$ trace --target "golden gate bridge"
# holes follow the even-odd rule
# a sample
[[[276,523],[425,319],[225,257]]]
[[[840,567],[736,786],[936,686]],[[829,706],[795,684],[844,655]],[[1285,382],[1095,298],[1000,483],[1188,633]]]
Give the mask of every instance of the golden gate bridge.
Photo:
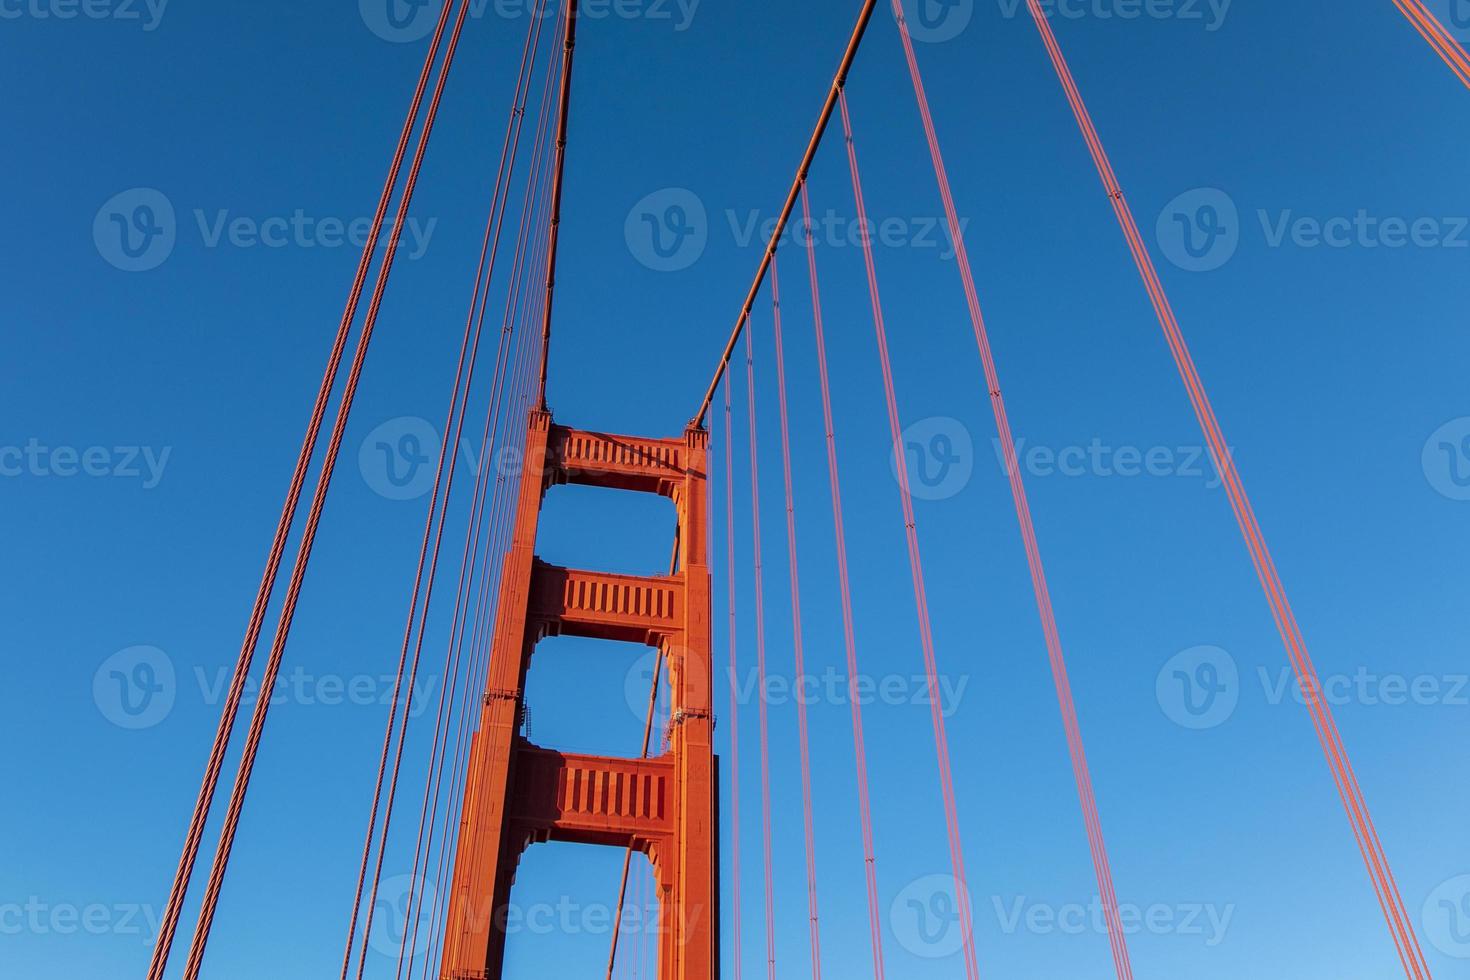
[[[847,97],[848,82],[878,1],[865,0],[773,230],[702,399],[682,430],[663,437],[629,436],[573,427],[557,422],[545,400],[573,90],[579,0],[536,0],[520,58],[409,603],[391,704],[345,934],[341,974],[362,979],[393,828],[415,823],[415,858],[396,976],[497,980],[502,975],[507,936],[505,911],[525,848],[546,840],[618,848],[625,852],[616,915],[621,920],[635,853],[650,863],[664,927],[659,931],[657,974],[662,980],[708,980],[721,974],[720,838],[731,827],[734,907],[740,910],[742,842],[738,780],[731,778],[730,821],[720,813],[720,769],[738,773],[733,475],[736,471],[729,376],[743,339],[750,421],[747,470],[758,485],[752,318],[763,296],[769,296],[781,424],[793,648],[798,678],[805,673],[779,244],[791,226],[799,255],[785,272],[805,275],[813,316],[848,683],[857,683],[859,660],[843,511],[839,446],[822,312],[821,269],[811,235],[811,169],[831,130],[839,129],[859,228],[868,229],[856,111]],[[164,980],[181,927],[249,682],[279,592],[278,615],[185,955],[183,977],[200,977],[305,576],[365,362],[472,0],[444,0],[335,336],[251,614],[147,975]],[[1404,975],[1415,980],[1432,975],[1240,472],[1097,127],[1039,0],[1025,0],[1090,154],[1205,438],[1279,633]],[[994,417],[1069,752],[1116,976],[1134,975],[1075,700],[999,373],[933,113],[901,0],[891,1]],[[526,729],[526,666],[541,639],[565,634],[643,645],[657,652],[640,757],[573,755],[537,747]],[[626,576],[543,563],[535,552],[544,495],[553,485],[578,484],[672,499],[679,515],[667,576]],[[429,613],[436,592],[452,580],[455,601],[426,779],[417,796],[400,781]],[[980,976],[953,765],[943,712],[931,697],[934,742],[967,980]],[[724,766],[713,744],[716,701],[710,535],[724,531],[727,558],[732,756]],[[871,952],[875,980],[886,971],[861,697],[849,697]],[[912,488],[904,465],[898,467],[898,512],[903,521],[924,670],[931,686],[939,674]],[[808,717],[797,700],[808,919],[814,980],[821,980],[818,901]],[[900,461],[904,457],[900,403],[871,238],[860,242],[891,437]],[[765,699],[759,700],[765,975],[775,979],[770,737]],[[1421,0],[1392,0],[1418,33],[1470,89],[1470,56]],[[517,449],[526,461],[517,482],[481,466],[467,486],[453,448],[478,432],[482,460],[499,447]],[[762,683],[767,670],[759,494],[753,496],[756,653]],[[469,493],[471,519],[463,541],[447,540],[447,512],[456,492]],[[719,473],[726,487],[723,522],[711,514],[711,480]],[[471,412],[471,390],[490,371],[484,414]],[[710,415],[722,408],[721,452],[712,452]],[[306,500],[295,556],[282,584],[287,550]],[[654,731],[661,688],[670,714],[662,732]],[[508,286],[492,310],[492,285],[501,272]],[[736,949],[743,941],[740,914],[730,916]],[[615,927],[606,977],[619,962]],[[308,476],[320,451],[318,477],[307,499]],[[731,976],[741,977],[741,956],[732,957]]]

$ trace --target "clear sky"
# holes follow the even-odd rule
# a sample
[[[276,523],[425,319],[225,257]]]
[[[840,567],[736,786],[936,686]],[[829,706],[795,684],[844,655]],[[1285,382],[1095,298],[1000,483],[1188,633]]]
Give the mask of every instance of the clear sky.
[[[0,0],[0,126],[6,132],[0,421],[3,642],[0,976],[108,978],[141,975],[286,481],[357,255],[343,229],[370,213],[425,45],[403,0],[247,3]],[[1388,1],[1057,0],[1053,21],[1154,253],[1281,568],[1435,976],[1470,976],[1469,687],[1464,553],[1470,541],[1470,182],[1470,95]],[[1400,969],[1305,711],[1293,700],[1283,650],[1154,317],[1033,25],[1016,0],[926,6],[920,49],[1032,496],[1139,977],[1386,980]],[[550,401],[560,421],[612,431],[675,436],[696,407],[760,252],[756,228],[778,207],[858,4],[632,0],[585,20],[578,55]],[[856,66],[850,92],[870,211],[891,230],[877,251],[901,404],[925,498],[918,505],[984,976],[1013,980],[1109,977],[1112,969],[1037,617],[965,308],[892,18],[882,14]],[[315,980],[336,974],[410,574],[427,497],[394,492],[373,456],[380,425],[441,416],[523,29],[525,4],[476,2],[332,494],[205,970],[211,980]],[[886,693],[867,706],[887,975],[912,980],[963,977],[940,877],[949,872],[927,706],[912,703],[922,667],[874,340],[841,143],[831,141],[812,174],[829,336],[863,673]],[[855,979],[871,973],[847,701],[828,684],[843,662],[810,308],[800,250],[782,252],[807,661],[821,683],[811,707],[824,973]],[[547,845],[529,853],[515,898],[529,924],[512,939],[509,976],[601,976],[619,855]],[[556,639],[539,650],[529,682],[534,738],[556,749],[634,753],[639,650]],[[726,851],[726,961],[764,973],[749,476],[736,472],[743,908],[732,908]],[[557,489],[544,512],[541,554],[555,562],[653,574],[667,558],[669,504]],[[771,696],[778,976],[809,974],[794,705],[781,687]],[[770,665],[777,679],[793,674],[769,299],[754,317]],[[392,976],[390,901],[368,975]],[[1445,23],[1470,40],[1470,9],[1440,0]],[[722,535],[714,555],[717,623],[725,616]],[[408,874],[407,841],[390,853],[385,878]],[[733,730],[720,675],[720,752]]]

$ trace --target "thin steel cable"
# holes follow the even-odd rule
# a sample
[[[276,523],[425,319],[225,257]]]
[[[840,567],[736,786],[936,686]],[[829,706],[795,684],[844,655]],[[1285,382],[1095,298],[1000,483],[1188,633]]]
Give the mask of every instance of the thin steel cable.
[[[754,549],[753,560],[758,686],[757,690],[761,751],[763,848],[764,852],[764,894],[768,980],[776,980],[775,912],[773,878],[772,816],[767,685],[767,665],[765,627],[764,577],[762,559],[759,465],[753,343],[751,339],[752,330],[748,324],[745,331],[749,428],[748,435],[752,491],[751,505]]]
[[[1407,977],[1430,977],[1408,910],[1404,905],[1339,734],[1330,707],[1321,695],[1322,687],[1228,445],[1156,269],[1060,46],[1043,10],[1035,0],[1028,0],[1029,8],[1095,164],[1149,296],[1218,469],[1296,675],[1325,755]]]
[[[979,974],[971,901],[966,872],[946,724],[936,693],[939,689],[939,674],[911,489],[905,461],[904,443],[883,312],[869,227],[848,104],[844,91],[839,100],[859,227],[864,230],[860,237],[879,352],[898,481],[925,668],[931,694],[930,707],[951,860],[955,881],[967,980],[978,980]]]
[[[401,170],[440,47],[453,0],[446,0],[397,144],[337,332],[270,549],[202,783],[191,818],[181,858],[160,925],[148,973],[148,980],[161,980],[168,965],[179,922],[243,696],[287,542],[351,330]]]
[[[1106,929],[1118,979],[1132,978],[1132,968],[1111,869],[1059,629],[995,359],[988,334],[958,213],[913,42],[900,1],[892,0],[900,37],[953,245],[976,345],[979,352],[1027,561],[1065,731],[1073,773],[1103,907]]]
[[[269,661],[261,683],[257,701],[185,969],[185,980],[198,979],[248,789],[278,674],[324,506],[369,347],[432,133],[467,14],[469,0],[463,0],[428,110],[359,341],[319,477],[280,616]]]
[[[799,686],[803,678],[807,676],[802,633],[802,614],[790,426],[779,279],[779,259],[772,261],[770,273],[781,428],[781,437],[793,630],[793,650],[796,682]],[[798,732],[809,923],[813,980],[821,980],[821,949],[817,884],[816,851],[812,801],[810,740],[806,698],[797,697]]]
[[[843,510],[825,333],[808,190],[804,180],[801,192],[821,389],[840,590],[844,640],[848,674],[848,694],[854,743],[865,876],[875,980],[883,980],[885,973],[882,935],[883,929],[877,879],[870,789],[854,619],[846,532]]]

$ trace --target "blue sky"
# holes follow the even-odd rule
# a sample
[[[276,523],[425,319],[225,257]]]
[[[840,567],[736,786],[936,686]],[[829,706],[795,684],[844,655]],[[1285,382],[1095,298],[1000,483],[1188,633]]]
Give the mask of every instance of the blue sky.
[[[424,45],[373,1],[244,5],[0,0],[0,124],[9,135],[0,417],[6,684],[0,698],[8,806],[0,810],[0,974],[24,978],[129,976],[146,969],[150,918],[162,904],[272,527],[356,257],[350,226],[370,213]],[[1470,541],[1470,412],[1464,311],[1470,307],[1470,96],[1389,2],[1206,3],[1057,2],[1053,21],[1140,220],[1265,527],[1436,976],[1470,976],[1465,547]],[[1382,979],[1399,966],[1304,710],[1291,699],[1284,654],[1158,328],[1033,25],[1012,0],[977,0],[939,11],[919,48],[1027,473],[1121,899],[1147,922],[1129,939],[1140,976]],[[588,14],[578,54],[550,403],[566,424],[674,436],[697,405],[806,136],[857,4],[645,0]],[[933,482],[918,505],[984,974],[1014,979],[1112,975],[1065,745],[973,341],[892,19],[883,14],[856,65],[850,92],[870,212],[891,232],[877,250],[902,412],[912,443],[947,451],[908,462]],[[210,978],[319,978],[336,969],[411,571],[427,497],[395,500],[371,461],[379,427],[441,416],[523,29],[524,3],[476,7],[348,437],[286,662],[291,689],[273,714],[207,966]],[[922,980],[963,976],[937,896],[948,867],[927,706],[911,703],[921,663],[873,334],[840,142],[828,143],[812,172],[863,674],[891,693],[866,707],[889,975]],[[789,247],[781,254],[807,661],[820,680],[843,666],[805,256]],[[845,978],[870,972],[848,706],[824,684],[811,707],[824,970]],[[511,942],[510,976],[601,975],[619,855],[548,845],[529,853],[515,899],[530,924]],[[634,753],[639,651],[559,639],[539,650],[529,683],[536,741],[559,749]],[[668,559],[669,504],[559,488],[547,500],[540,551],[554,562],[652,574]],[[809,973],[794,704],[779,687],[771,694],[779,976]],[[793,672],[769,298],[755,316],[769,655],[777,678]],[[763,969],[755,694],[740,706],[744,928],[743,969]],[[739,687],[754,667],[749,477],[737,464]],[[141,717],[122,711],[113,670],[168,689]],[[158,249],[128,255],[112,214],[164,231]],[[1446,24],[1470,39],[1470,11],[1441,2]],[[408,873],[407,841],[389,853],[387,878]],[[392,975],[393,961],[374,951],[369,976]],[[749,433],[736,410],[737,461]]]

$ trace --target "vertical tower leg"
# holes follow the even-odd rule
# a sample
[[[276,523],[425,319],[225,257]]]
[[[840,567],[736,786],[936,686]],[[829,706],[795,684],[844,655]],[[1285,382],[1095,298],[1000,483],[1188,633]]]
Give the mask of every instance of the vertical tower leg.
[[[707,551],[707,432],[691,426],[682,439],[656,440],[578,431],[555,426],[545,411],[532,412],[513,542],[506,561],[480,728],[473,738],[440,980],[499,980],[503,972],[509,904],[520,856],[533,841],[557,841],[637,849],[652,858],[660,903],[659,980],[714,980],[718,970],[718,856],[712,702],[710,581]],[[671,716],[666,753],[649,759],[576,756],[538,748],[519,735],[527,666],[538,639],[559,633],[656,646],[667,655]],[[536,560],[534,549],[543,493],[555,482],[665,495],[675,502],[680,524],[679,566],[673,575],[651,578],[561,569]]]

